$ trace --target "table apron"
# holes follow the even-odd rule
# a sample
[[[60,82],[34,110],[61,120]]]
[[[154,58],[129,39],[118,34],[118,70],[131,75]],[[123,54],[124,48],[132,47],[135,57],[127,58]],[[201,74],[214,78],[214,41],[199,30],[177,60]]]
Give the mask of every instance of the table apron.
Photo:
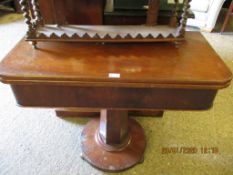
[[[216,95],[217,91],[216,89],[188,89],[166,88],[147,88],[103,87],[83,87],[68,85],[69,86],[64,85],[60,86],[60,85],[26,84],[18,85],[10,85],[16,98],[17,102],[20,106],[29,107],[45,107],[54,108],[69,107],[92,108],[100,108],[123,109],[144,109],[175,110],[203,110],[212,107],[213,102]]]

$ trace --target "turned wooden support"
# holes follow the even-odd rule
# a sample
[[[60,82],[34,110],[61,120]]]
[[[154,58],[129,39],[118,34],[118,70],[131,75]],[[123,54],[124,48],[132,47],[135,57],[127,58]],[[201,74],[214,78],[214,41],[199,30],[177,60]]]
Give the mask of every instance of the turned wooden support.
[[[179,37],[183,37],[185,36],[186,22],[187,24],[188,15],[190,7],[190,2],[193,0],[184,0],[183,5],[183,10],[182,17],[180,21],[180,25],[177,29],[177,34]]]
[[[149,0],[148,7],[147,18],[147,22],[145,23],[149,26],[153,26],[157,24],[157,22],[159,11],[160,0]]]
[[[25,23],[26,23],[28,28],[27,31],[26,37],[28,37],[34,34],[34,31],[32,23],[32,19],[30,13],[30,9],[29,4],[27,0],[20,0],[20,3],[19,1],[21,8],[22,13],[23,11],[23,15],[25,19]]]
[[[37,28],[39,24],[42,24],[42,18],[39,6],[39,4],[38,0],[31,0],[32,9],[32,13],[31,11],[33,17],[34,17],[35,22],[34,23],[34,27]]]

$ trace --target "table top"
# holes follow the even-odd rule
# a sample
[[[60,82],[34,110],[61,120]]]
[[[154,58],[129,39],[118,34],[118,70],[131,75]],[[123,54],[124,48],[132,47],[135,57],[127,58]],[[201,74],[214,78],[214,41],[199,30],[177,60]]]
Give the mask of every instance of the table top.
[[[13,84],[14,83],[47,83],[51,84],[55,83],[96,86],[150,87],[185,88],[209,88],[218,89],[223,88],[229,85],[233,75],[223,62],[201,34],[197,32],[187,32],[186,36],[186,40],[179,48],[175,48],[174,43],[130,44],[119,44],[69,43],[58,43],[42,42],[38,43],[38,49],[33,49],[29,43],[22,40],[15,47],[0,64],[0,78],[2,82]]]

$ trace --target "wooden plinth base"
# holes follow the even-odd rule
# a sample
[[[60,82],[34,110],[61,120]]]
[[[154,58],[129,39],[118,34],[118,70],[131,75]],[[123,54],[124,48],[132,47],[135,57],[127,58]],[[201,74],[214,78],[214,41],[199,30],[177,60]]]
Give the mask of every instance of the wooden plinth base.
[[[134,166],[139,163],[143,162],[143,156],[146,145],[146,141],[143,129],[135,120],[126,118],[128,121],[122,120],[120,116],[118,120],[114,112],[114,116],[108,119],[108,113],[104,118],[102,113],[101,115],[101,119],[94,119],[89,122],[85,127],[82,133],[81,138],[82,158],[95,167],[101,170],[111,172],[116,172],[124,170]],[[126,121],[119,127],[116,126],[124,121]],[[117,125],[117,120],[120,121]]]
[[[99,117],[100,115],[100,110],[84,109],[72,108],[74,109],[58,109],[55,111],[57,116],[60,117],[64,118],[69,117]],[[138,117],[142,116],[143,117],[162,117],[164,113],[164,111],[149,110],[145,111],[147,110],[140,111],[132,110],[128,112],[129,116]]]

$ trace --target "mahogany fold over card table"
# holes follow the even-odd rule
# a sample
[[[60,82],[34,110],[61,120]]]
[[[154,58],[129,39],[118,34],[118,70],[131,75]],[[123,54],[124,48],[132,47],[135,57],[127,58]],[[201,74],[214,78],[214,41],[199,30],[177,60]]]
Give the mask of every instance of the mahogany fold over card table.
[[[58,109],[75,109],[89,112],[91,114],[100,112],[100,119],[96,118],[90,121],[83,130],[81,137],[82,155],[83,159],[95,167],[107,171],[120,171],[131,167],[143,161],[143,156],[146,145],[146,140],[142,127],[132,118],[128,118],[128,113],[134,115],[143,115],[156,113],[156,111],[173,110],[202,110],[209,109],[212,105],[218,90],[226,87],[230,84],[232,77],[231,73],[224,63],[210,46],[200,33],[188,32],[186,36],[186,40],[179,48],[175,48],[173,43],[135,44],[110,44],[50,43],[42,42],[38,44],[38,49],[33,49],[26,41],[20,41],[17,45],[0,64],[0,76],[3,83],[10,84],[18,104],[27,107],[46,107]],[[57,114],[61,114],[58,110]]]

